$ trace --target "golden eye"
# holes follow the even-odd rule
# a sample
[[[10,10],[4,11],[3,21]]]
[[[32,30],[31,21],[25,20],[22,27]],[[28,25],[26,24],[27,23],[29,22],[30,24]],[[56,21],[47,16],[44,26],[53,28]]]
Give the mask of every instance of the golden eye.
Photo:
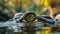
[[[36,19],[36,15],[33,13],[27,13],[25,16],[25,20],[30,22],[35,20]]]

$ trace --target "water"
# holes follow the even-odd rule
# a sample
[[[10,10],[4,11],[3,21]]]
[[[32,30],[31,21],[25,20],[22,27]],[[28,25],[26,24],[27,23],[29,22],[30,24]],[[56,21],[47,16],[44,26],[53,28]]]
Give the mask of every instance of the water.
[[[55,32],[53,33],[49,33],[52,34],[60,34],[60,32]]]

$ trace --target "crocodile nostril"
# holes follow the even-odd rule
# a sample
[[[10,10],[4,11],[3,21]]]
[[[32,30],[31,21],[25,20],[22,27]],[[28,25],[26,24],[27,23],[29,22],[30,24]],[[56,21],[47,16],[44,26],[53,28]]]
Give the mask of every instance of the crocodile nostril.
[[[58,21],[58,19],[55,20]]]

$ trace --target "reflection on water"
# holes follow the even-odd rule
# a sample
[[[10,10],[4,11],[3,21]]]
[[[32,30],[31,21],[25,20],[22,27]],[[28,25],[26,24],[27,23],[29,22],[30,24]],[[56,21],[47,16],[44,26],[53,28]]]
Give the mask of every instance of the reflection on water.
[[[51,32],[49,33],[38,31],[35,33],[33,34],[60,34],[60,32]],[[26,32],[24,33],[22,34],[31,34]],[[33,33],[33,32],[32,31],[32,33]]]
[[[30,32],[24,32],[18,34],[60,34],[60,32],[51,32],[49,33],[41,31],[37,31],[34,33],[35,32],[28,33]],[[15,33],[9,32],[11,33],[8,34],[17,34]],[[0,32],[0,34],[1,34],[1,33]]]
[[[41,30],[34,32],[31,31],[27,32],[29,31],[24,31],[18,34],[60,34],[60,32],[51,32],[51,28],[49,27],[41,27]],[[8,33],[11,34],[17,34],[13,32],[14,33],[10,32]],[[1,33],[0,32],[0,34],[1,34]]]
[[[60,32],[55,32],[53,33],[49,33],[52,34],[60,34]]]

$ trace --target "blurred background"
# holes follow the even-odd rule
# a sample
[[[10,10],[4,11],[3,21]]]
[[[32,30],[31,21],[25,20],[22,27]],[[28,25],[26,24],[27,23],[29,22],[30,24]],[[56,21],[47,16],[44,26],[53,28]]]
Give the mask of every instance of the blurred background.
[[[0,6],[0,10],[6,14],[9,14],[7,15],[11,16],[15,13],[19,12],[23,12],[23,13],[31,11],[32,12],[34,12],[40,15],[44,13],[42,12],[46,12],[45,15],[46,13],[47,15],[47,11],[49,15],[49,11],[47,9],[48,5],[53,5],[51,6],[54,11],[59,10],[60,8],[59,9],[60,5],[60,0],[0,0],[0,4],[3,4],[1,5]],[[2,7],[2,5],[3,5],[3,6]]]
[[[50,5],[52,7],[53,11],[59,10],[60,8],[60,0],[0,0],[0,9],[3,13],[8,14],[11,18],[13,14],[14,15],[16,13],[22,12],[23,13],[31,11],[29,12],[35,12],[35,13],[40,15],[43,14],[47,14],[48,16],[49,12],[47,9],[48,6]]]

